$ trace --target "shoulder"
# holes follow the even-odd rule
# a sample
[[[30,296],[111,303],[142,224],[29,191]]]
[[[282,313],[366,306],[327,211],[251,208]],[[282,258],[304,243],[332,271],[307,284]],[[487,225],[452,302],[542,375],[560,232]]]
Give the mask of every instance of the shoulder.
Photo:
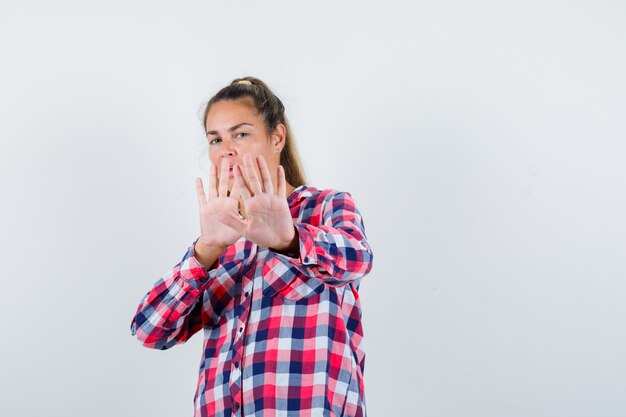
[[[316,221],[323,223],[331,219],[344,218],[360,217],[360,212],[349,192],[331,188],[321,189],[314,187],[304,185],[296,188],[290,196],[289,204],[292,215],[304,221],[315,223]]]
[[[288,200],[291,206],[304,203],[315,206],[319,205],[323,205],[331,201],[335,203],[340,203],[344,200],[353,204],[352,196],[349,192],[335,189],[320,189],[312,186],[302,185],[298,187],[288,196]]]

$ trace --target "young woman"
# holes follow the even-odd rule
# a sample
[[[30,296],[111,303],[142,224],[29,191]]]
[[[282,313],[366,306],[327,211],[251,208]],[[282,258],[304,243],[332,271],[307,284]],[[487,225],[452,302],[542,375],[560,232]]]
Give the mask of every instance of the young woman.
[[[373,256],[365,234],[363,220],[350,194],[331,189],[322,190],[306,185],[282,103],[260,79],[246,77],[235,80],[216,94],[208,103],[204,116],[211,166],[207,198],[201,178],[196,179],[201,232],[177,265],[160,279],[142,299],[131,325],[131,332],[147,347],[164,350],[187,340],[198,331],[204,330],[204,345],[194,401],[195,416],[366,416],[363,375],[365,357],[358,290],[361,280],[371,270]]]

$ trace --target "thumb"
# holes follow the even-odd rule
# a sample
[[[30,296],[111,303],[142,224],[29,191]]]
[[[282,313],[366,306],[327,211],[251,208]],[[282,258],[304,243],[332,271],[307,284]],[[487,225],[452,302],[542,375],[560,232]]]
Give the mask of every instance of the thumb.
[[[229,195],[229,197],[235,199],[235,200],[239,200],[240,195],[241,197],[241,192],[239,187],[235,184],[232,189]]]
[[[243,237],[245,231],[246,223],[239,218],[239,216],[231,212],[226,213],[220,213],[218,216],[218,220],[222,223],[238,232]]]

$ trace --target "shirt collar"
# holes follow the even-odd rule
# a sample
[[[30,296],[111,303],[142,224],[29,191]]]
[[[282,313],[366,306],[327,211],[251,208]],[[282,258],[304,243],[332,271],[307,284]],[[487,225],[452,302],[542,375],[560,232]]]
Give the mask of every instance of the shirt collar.
[[[295,203],[305,198],[311,197],[313,194],[313,188],[305,185],[301,185],[296,187],[287,198],[287,200],[290,206]]]

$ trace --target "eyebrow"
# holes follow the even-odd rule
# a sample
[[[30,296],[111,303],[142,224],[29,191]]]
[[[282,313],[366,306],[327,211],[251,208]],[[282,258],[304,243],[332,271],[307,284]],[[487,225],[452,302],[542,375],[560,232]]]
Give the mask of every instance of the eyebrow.
[[[235,130],[243,125],[248,125],[253,127],[255,126],[249,123],[244,122],[239,124],[238,124],[231,127],[227,130],[231,132]],[[208,131],[206,134],[206,136],[211,135],[216,135],[219,133],[215,130],[211,130],[213,131]]]

